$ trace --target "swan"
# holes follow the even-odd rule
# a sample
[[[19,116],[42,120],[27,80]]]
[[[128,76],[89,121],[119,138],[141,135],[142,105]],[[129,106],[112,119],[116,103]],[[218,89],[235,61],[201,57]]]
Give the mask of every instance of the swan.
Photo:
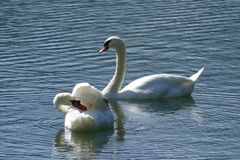
[[[108,85],[102,91],[103,95],[110,99],[149,99],[164,98],[177,97],[186,96],[190,96],[193,91],[196,82],[198,78],[203,72],[204,68],[202,68],[196,73],[189,77],[187,77],[171,74],[158,74],[146,76],[135,80],[126,86],[122,89],[121,89],[123,81],[125,77],[126,67],[126,50],[124,42],[121,38],[116,36],[113,36],[106,39],[103,48],[98,52],[101,53],[105,52],[109,49],[112,48],[116,50],[116,66],[114,75]]]
[[[65,128],[72,130],[92,130],[106,128],[112,128],[114,123],[114,117],[112,112],[110,108],[109,109],[108,101],[102,94],[99,90],[87,83],[80,83],[74,86],[72,93],[65,92],[63,93],[59,93],[54,97],[53,102],[54,106],[61,112],[65,114],[65,123],[64,121]]]

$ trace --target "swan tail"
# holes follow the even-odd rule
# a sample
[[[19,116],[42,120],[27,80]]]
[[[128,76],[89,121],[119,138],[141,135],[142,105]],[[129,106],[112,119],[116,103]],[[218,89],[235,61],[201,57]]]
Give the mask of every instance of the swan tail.
[[[204,69],[204,68],[205,67],[201,68],[198,72],[194,74],[190,77],[188,78],[190,79],[194,82],[196,82],[198,78],[202,73]]]

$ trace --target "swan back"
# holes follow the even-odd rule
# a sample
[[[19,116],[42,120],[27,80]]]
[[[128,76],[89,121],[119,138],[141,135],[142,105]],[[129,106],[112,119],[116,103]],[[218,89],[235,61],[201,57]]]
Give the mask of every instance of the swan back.
[[[78,83],[78,85],[77,83],[73,89],[72,94],[74,96],[92,95],[91,98],[94,96],[103,96],[101,92],[96,88],[93,86],[92,86],[88,83]]]
[[[132,82],[122,89],[119,93],[117,98],[122,99],[149,99],[164,98],[177,97],[186,96],[190,96],[194,89],[195,83],[200,75],[201,75],[204,69],[204,67],[190,77],[186,77],[177,75],[169,74],[159,74],[147,76],[138,79]]]

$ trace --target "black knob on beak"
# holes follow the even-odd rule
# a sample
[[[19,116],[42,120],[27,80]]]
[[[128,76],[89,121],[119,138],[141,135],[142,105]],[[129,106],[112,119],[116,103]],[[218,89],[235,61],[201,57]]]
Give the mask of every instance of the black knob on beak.
[[[75,100],[70,100],[70,102],[71,102],[73,106],[78,106],[82,103],[81,102],[80,100],[77,100],[73,99]]]

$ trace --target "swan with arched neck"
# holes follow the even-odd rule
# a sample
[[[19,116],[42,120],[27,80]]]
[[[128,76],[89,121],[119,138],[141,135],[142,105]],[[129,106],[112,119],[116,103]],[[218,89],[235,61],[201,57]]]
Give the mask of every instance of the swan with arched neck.
[[[195,85],[197,80],[202,73],[205,68],[202,68],[196,73],[189,77],[179,76],[181,75],[167,74],[158,74],[146,76],[135,80],[123,88],[122,89],[122,84],[125,77],[126,69],[126,54],[127,56],[125,45],[122,39],[116,36],[113,36],[106,39],[103,48],[98,52],[101,53],[106,52],[108,49],[112,48],[116,50],[116,65],[115,72],[111,80],[106,87],[102,90],[103,95],[111,99],[147,99],[166,98],[173,97],[190,96],[193,91]]]
[[[64,124],[67,129],[74,130],[92,130],[106,128],[112,128],[114,123],[114,117],[112,112],[110,108],[109,107],[108,101],[102,94],[99,90],[87,83],[80,83],[76,85],[75,86],[72,92],[73,93],[64,92],[66,93],[58,93],[54,98],[53,103],[56,108],[61,112],[65,114],[65,120]]]

